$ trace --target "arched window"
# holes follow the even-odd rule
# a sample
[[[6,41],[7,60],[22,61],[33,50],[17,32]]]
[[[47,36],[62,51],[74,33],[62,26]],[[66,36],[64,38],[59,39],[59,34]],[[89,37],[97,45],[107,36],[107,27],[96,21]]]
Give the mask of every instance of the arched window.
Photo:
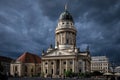
[[[46,75],[47,73],[47,68],[46,70]]]
[[[52,65],[55,63],[51,62],[51,66]]]
[[[29,71],[27,70],[27,66],[25,66],[25,72]]]
[[[17,66],[15,66],[15,73],[17,70]]]
[[[51,69],[51,73],[53,74],[53,69]]]
[[[33,72],[33,68],[32,67],[31,72]]]

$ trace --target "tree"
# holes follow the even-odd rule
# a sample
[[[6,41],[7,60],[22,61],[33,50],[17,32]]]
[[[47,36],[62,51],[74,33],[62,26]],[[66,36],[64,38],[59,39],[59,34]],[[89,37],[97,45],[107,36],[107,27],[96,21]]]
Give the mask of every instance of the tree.
[[[66,71],[65,70],[64,75],[67,77],[72,77],[72,71],[68,71],[70,70]]]
[[[94,71],[92,74],[92,76],[102,76],[100,75],[104,74],[98,71]]]
[[[4,69],[0,61],[0,72],[3,72]]]
[[[43,71],[40,75],[41,77],[45,77],[43,76],[45,75]]]
[[[83,73],[79,73],[78,77],[79,76],[80,77],[84,77],[86,75]]]

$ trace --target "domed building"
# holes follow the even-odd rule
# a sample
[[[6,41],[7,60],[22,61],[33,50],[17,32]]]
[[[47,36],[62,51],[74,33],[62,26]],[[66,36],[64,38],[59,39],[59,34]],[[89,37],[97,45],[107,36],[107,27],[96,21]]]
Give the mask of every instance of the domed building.
[[[41,63],[41,73],[44,74],[44,77],[52,76],[53,77],[64,76],[64,72],[67,71],[71,71],[75,73],[79,73],[80,72],[84,73],[86,72],[90,72],[90,62],[91,60],[89,48],[88,46],[86,50],[87,51],[81,52],[79,48],[77,48],[76,43],[76,39],[77,31],[74,25],[74,21],[72,16],[67,9],[66,7],[65,10],[65,11],[61,13],[60,18],[59,16],[58,24],[55,31],[55,47],[54,47],[51,45],[46,52],[44,51],[42,52]]]
[[[37,75],[40,76],[41,70],[41,58],[38,56],[34,54],[27,52],[24,53],[14,61],[11,62],[10,67],[10,74],[15,77],[19,77],[17,76],[21,77],[25,77],[23,76],[30,77]]]

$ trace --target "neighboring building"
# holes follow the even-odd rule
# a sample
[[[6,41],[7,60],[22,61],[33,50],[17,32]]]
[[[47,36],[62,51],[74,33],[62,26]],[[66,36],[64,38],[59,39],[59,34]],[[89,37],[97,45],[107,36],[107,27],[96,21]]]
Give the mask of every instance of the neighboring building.
[[[63,76],[65,71],[71,71],[76,73],[83,72],[83,73],[86,72],[90,72],[90,63],[91,59],[89,49],[89,48],[88,46],[85,52],[81,52],[79,48],[77,48],[76,43],[76,39],[77,31],[75,27],[74,26],[74,21],[71,15],[67,10],[66,8],[65,11],[62,13],[61,14],[59,18],[58,24],[55,31],[55,48],[51,45],[46,52],[43,51],[41,59],[42,61],[41,65],[41,69],[42,75],[43,73],[45,77],[50,76],[54,77]]]
[[[95,71],[99,71],[103,73],[107,73],[109,70],[109,61],[107,57],[105,56],[93,56],[95,57],[91,57],[91,72]]]
[[[115,71],[116,73],[120,73],[120,66],[116,66],[118,67],[115,67]]]
[[[23,76],[27,76],[30,77],[36,75],[40,75],[41,69],[41,58],[38,56],[34,54],[28,53],[30,52],[25,52],[25,53],[21,55],[21,56],[11,63],[10,71],[11,75],[16,76],[21,76],[19,77]]]
[[[10,64],[13,59],[8,57],[0,56],[0,64],[2,65],[3,69],[3,73],[8,75],[10,72]]]

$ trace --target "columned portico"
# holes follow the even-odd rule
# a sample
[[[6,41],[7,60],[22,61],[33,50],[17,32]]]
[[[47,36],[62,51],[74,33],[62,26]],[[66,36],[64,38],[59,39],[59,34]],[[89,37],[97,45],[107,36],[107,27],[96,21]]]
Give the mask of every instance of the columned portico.
[[[53,59],[47,60],[43,60],[42,63],[43,67],[44,65],[43,70],[44,74],[46,74],[45,77],[49,76],[50,75],[54,76],[52,77],[60,76],[64,75],[64,71],[68,71],[72,70],[70,71],[75,72],[75,59],[73,58],[69,58],[71,59],[55,59],[51,60]]]

